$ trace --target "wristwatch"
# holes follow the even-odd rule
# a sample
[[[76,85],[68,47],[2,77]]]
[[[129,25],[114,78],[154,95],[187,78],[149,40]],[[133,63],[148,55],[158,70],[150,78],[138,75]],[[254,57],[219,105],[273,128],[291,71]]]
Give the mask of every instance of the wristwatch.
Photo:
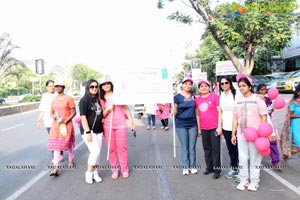
[[[90,129],[89,131],[84,131],[85,134],[90,134],[91,133]]]

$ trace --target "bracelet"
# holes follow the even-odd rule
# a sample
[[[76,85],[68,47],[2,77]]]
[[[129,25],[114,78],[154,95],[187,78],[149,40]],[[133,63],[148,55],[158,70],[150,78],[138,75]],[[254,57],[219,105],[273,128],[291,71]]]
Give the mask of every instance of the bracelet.
[[[85,134],[90,134],[91,132],[91,130],[87,131],[84,131]]]

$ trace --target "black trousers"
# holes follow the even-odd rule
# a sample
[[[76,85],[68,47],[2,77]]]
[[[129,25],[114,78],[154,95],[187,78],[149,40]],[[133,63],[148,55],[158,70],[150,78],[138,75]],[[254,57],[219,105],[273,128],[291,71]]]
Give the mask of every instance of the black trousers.
[[[239,144],[233,145],[231,142],[232,131],[227,131],[223,129],[223,133],[226,143],[228,151],[228,152],[230,159],[230,165],[231,165],[230,167],[235,170],[236,169],[238,169],[239,160],[238,159],[238,149],[237,145]]]
[[[168,117],[167,119],[163,119],[161,120],[162,126],[167,127],[168,125]]]
[[[203,146],[204,154],[206,165],[206,169],[209,171],[214,171],[214,173],[221,173],[221,168],[220,149],[220,136],[215,136],[214,132],[215,134],[216,129],[209,130],[205,130],[201,129],[202,135],[202,142]]]

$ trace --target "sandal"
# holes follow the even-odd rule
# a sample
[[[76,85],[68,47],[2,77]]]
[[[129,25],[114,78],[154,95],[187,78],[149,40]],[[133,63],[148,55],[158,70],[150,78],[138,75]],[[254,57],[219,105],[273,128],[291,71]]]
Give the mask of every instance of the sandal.
[[[55,169],[51,171],[49,176],[55,176],[55,177],[59,176],[59,170],[57,169]]]
[[[68,167],[71,169],[75,168],[75,165],[73,161],[69,161]]]

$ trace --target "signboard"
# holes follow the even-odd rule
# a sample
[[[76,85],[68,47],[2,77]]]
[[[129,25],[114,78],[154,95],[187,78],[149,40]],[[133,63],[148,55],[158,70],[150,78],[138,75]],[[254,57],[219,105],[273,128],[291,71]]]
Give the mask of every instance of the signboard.
[[[207,72],[201,72],[201,70],[196,69],[192,69],[192,73],[193,81],[195,81],[197,83],[201,80],[207,80]]]
[[[117,105],[140,104],[165,103],[170,103],[173,101],[173,97],[172,82],[171,77],[167,68],[157,67],[147,67],[149,68],[127,69],[129,68],[119,70],[111,76],[114,86],[114,96],[113,103]]]
[[[234,66],[231,60],[226,60],[228,61],[224,61],[216,62],[216,74],[217,76],[228,75],[233,75],[238,74],[238,72]],[[241,65],[244,66],[244,60],[242,59],[240,59],[238,60]]]
[[[200,69],[201,71],[201,64],[199,59],[197,60],[192,60],[191,63],[191,68],[194,69]]]

